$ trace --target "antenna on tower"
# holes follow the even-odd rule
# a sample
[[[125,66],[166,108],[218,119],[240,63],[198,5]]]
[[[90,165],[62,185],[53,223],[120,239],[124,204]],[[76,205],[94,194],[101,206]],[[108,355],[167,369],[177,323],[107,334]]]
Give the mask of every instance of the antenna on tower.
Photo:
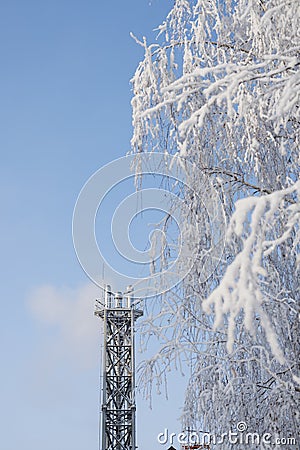
[[[136,410],[135,397],[135,362],[134,339],[134,323],[144,312],[136,307],[141,303],[134,301],[132,285],[128,286],[124,294],[121,292],[113,293],[109,284],[104,287],[104,301],[96,300],[95,315],[101,318],[104,326],[103,341],[102,394],[102,411],[101,450],[136,450],[136,442],[135,414]]]

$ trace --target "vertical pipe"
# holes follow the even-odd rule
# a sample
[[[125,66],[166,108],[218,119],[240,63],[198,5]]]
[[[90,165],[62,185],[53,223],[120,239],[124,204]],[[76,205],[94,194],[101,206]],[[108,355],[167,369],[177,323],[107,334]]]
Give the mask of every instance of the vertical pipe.
[[[132,308],[130,312],[131,316],[131,386],[132,400],[132,404],[131,408],[132,410],[131,414],[132,422],[132,450],[136,450],[136,426],[135,422],[136,418],[135,416],[136,414],[135,391],[135,353],[134,324],[135,320],[134,313],[134,309]]]
[[[112,299],[111,286],[108,284],[107,283],[105,290],[105,299],[106,299],[105,303],[105,307],[109,309],[113,308],[112,307]]]
[[[132,308],[131,307],[133,303],[133,287],[132,285],[128,285],[126,291],[126,305],[124,305],[128,308]]]
[[[115,303],[116,301],[115,307],[118,308],[122,308],[122,293],[118,291],[115,296]]]
[[[102,441],[101,439],[102,449],[100,450],[106,450],[107,445],[106,432],[106,407],[107,409],[106,400],[106,367],[107,363],[106,359],[107,347],[107,309],[104,310],[103,325],[103,338],[104,342],[103,349],[104,349],[103,354],[103,358],[102,365],[103,363],[102,372],[102,426]]]

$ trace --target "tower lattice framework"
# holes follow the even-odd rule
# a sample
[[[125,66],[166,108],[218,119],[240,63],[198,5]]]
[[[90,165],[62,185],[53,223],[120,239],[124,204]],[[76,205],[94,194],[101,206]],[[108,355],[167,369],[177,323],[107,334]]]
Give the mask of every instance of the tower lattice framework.
[[[102,419],[101,442],[101,450],[135,450],[136,446],[135,437],[136,432],[135,425],[135,413],[136,409],[135,398],[135,365],[134,342],[134,321],[143,314],[141,310],[135,309],[130,286],[124,295],[119,292],[115,294],[111,292],[111,288],[107,284],[105,291],[104,304],[98,301],[96,305],[96,309],[95,314],[103,319],[104,336],[103,355],[102,392]]]

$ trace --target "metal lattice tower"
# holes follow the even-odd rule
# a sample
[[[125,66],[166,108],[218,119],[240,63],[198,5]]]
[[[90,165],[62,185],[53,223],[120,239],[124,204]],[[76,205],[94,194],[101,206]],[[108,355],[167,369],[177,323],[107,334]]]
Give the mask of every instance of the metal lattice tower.
[[[134,321],[143,314],[142,310],[136,309],[133,299],[131,285],[123,296],[122,292],[112,293],[111,288],[108,284],[105,289],[104,304],[97,299],[95,314],[103,319],[104,331],[103,366],[102,391],[102,417],[101,450],[136,450],[135,435],[135,367],[134,344]]]

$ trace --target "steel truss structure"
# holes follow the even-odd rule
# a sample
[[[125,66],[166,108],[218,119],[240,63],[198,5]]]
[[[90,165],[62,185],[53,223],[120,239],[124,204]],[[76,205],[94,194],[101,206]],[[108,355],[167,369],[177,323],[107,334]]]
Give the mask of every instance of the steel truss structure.
[[[135,413],[136,409],[135,400],[135,366],[134,343],[134,321],[144,313],[141,310],[135,309],[129,287],[124,296],[119,292],[115,294],[111,292],[109,284],[105,291],[105,299],[104,304],[98,301],[96,305],[96,309],[95,314],[103,319],[104,331],[104,338],[102,392],[102,429],[101,450],[136,450],[135,433]]]

